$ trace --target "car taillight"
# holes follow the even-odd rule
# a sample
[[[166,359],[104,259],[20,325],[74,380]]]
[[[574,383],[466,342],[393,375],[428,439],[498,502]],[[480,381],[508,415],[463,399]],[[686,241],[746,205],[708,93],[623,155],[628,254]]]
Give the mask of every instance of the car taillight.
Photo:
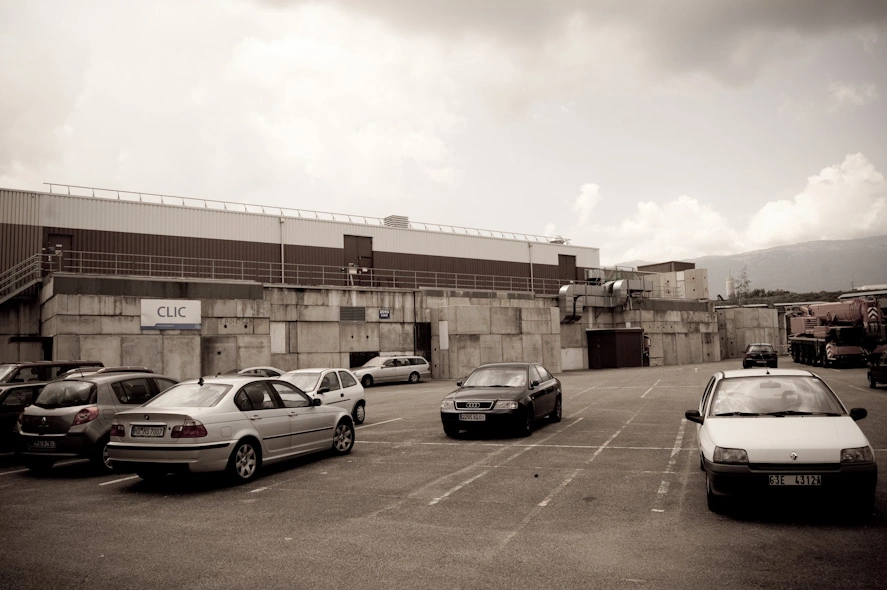
[[[74,426],[81,424],[87,423],[97,418],[99,414],[98,407],[96,406],[92,406],[82,409],[75,415],[73,423]]]
[[[171,438],[198,438],[207,436],[207,430],[201,422],[194,420],[186,420],[183,425],[178,425],[173,427],[171,433]]]
[[[110,436],[119,437],[125,437],[125,428],[123,425],[114,423],[111,427]]]

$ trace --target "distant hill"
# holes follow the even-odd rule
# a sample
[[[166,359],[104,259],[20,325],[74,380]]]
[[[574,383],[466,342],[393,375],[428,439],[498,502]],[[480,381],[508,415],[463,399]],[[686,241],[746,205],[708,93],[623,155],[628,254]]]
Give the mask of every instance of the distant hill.
[[[876,285],[887,284],[887,235],[875,237],[849,240],[815,241],[726,256],[709,256],[687,260],[708,271],[709,290],[711,299],[726,295],[726,280],[729,273],[736,279],[745,266],[750,283],[750,288],[772,290],[780,289],[800,293],[823,291],[851,291],[851,286]],[[619,266],[637,266],[638,261],[619,264]]]

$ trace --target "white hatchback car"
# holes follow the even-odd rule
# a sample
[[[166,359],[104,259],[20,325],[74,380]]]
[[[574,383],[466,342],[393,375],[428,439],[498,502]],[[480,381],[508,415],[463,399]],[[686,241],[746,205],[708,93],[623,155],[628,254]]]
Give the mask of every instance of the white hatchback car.
[[[354,445],[354,429],[352,417],[342,408],[321,404],[285,381],[247,376],[224,376],[183,382],[168,389],[137,408],[117,413],[112,424],[108,454],[114,468],[135,472],[144,479],[160,478],[170,472],[226,471],[234,482],[247,482],[256,476],[262,465],[309,453],[331,450],[337,454],[348,454]]]
[[[313,398],[321,400],[322,404],[337,406],[342,408],[350,413],[356,424],[362,424],[366,416],[366,404],[364,390],[357,378],[352,372],[341,368],[317,368],[313,369],[302,369],[286,372],[279,379],[289,382]]]
[[[877,469],[872,448],[855,421],[866,418],[867,412],[862,408],[847,410],[831,389],[816,375],[804,370],[753,369],[719,372],[710,379],[697,409],[685,412],[687,420],[697,423],[700,467],[705,472],[708,508],[715,512],[722,510],[730,497],[765,496],[798,500],[812,497],[846,500],[836,505],[849,507],[861,516],[871,516],[877,479]]]

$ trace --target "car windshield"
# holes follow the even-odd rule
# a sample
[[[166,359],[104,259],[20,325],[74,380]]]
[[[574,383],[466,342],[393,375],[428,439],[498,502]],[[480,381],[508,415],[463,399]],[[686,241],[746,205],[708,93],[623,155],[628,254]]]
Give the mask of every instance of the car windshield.
[[[490,367],[492,368],[480,368],[474,371],[463,383],[462,387],[525,387],[527,382],[526,369],[518,367],[508,368]]]
[[[311,391],[315,390],[321,375],[321,372],[300,372],[298,373],[286,373],[280,378],[294,385],[303,391]]]
[[[46,385],[42,390],[35,401],[35,405],[42,408],[58,408],[80,406],[88,404],[92,402],[94,398],[95,385],[88,382],[70,381],[62,381],[52,382]]]
[[[380,366],[384,363],[386,359],[382,357],[375,357],[362,365],[364,367],[373,367]]]
[[[844,411],[837,399],[824,383],[819,378],[803,376],[767,376],[759,377],[723,378],[714,393],[709,412],[709,416],[814,415],[842,415]]]
[[[748,352],[753,353],[770,353],[774,352],[774,348],[769,345],[753,345],[749,347]]]
[[[200,384],[196,382],[177,384],[145,403],[144,406],[167,407],[211,407],[217,404],[232,386],[228,384],[218,383],[208,383]]]
[[[12,373],[17,365],[8,364],[4,364],[0,366],[0,383],[6,382],[6,380]]]

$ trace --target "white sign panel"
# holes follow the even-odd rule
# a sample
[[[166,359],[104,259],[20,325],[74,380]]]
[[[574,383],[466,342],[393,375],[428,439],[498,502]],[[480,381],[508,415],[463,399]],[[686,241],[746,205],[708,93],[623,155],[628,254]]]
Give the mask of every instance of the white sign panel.
[[[157,330],[171,329],[180,330],[199,330],[201,326],[201,302],[197,300],[179,300],[141,299],[141,328]]]
[[[439,321],[439,327],[440,349],[443,350],[449,350],[448,339],[448,321],[444,320],[445,321]]]

